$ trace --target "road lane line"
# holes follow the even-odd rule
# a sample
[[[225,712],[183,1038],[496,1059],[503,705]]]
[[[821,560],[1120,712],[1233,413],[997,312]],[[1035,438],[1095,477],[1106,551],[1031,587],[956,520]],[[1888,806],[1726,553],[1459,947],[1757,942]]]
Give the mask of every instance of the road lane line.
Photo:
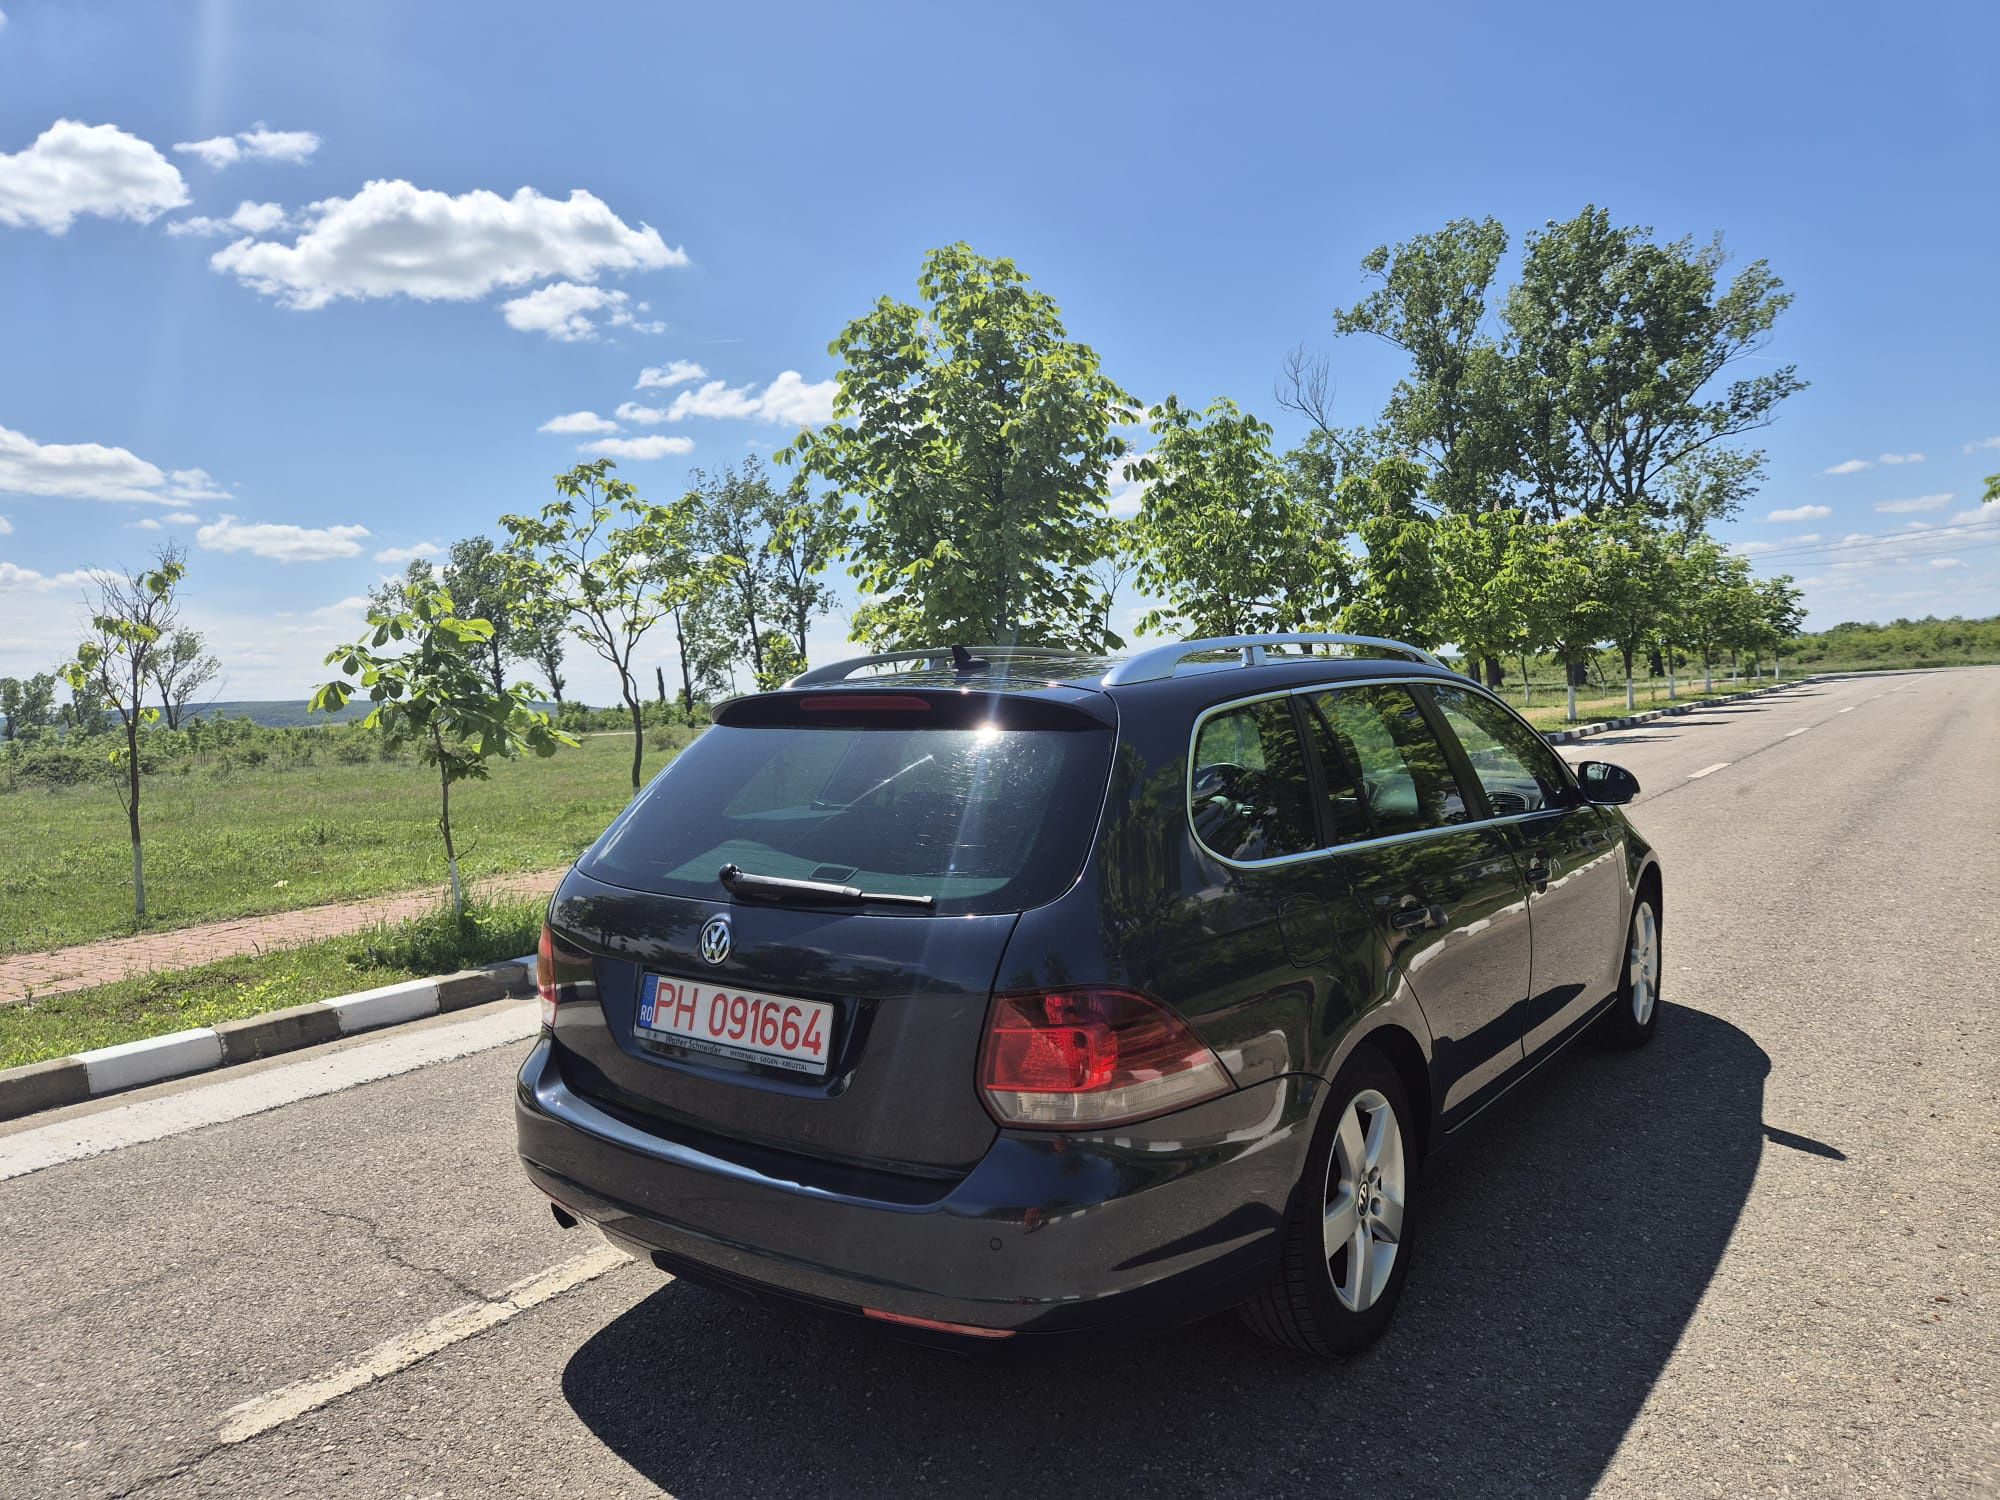
[[[332,1093],[526,1039],[540,1027],[536,1007],[521,1001],[501,1011],[452,1025],[403,1031],[377,1041],[234,1078],[225,1069],[211,1084],[0,1137],[0,1181],[131,1146],[244,1117],[304,1099]]]
[[[1784,737],[1793,737],[1807,732],[1812,726],[1808,725],[1787,732]]]
[[[1854,710],[1855,705],[1849,705],[1838,710],[1839,713],[1843,714]]]
[[[1727,767],[1731,762],[1721,762],[1709,766],[1690,774],[1687,779],[1691,780],[1703,778]]]
[[[223,1445],[237,1444],[281,1426],[350,1393],[395,1374],[565,1292],[581,1286],[631,1261],[624,1252],[606,1244],[514,1283],[493,1300],[467,1303],[374,1347],[353,1364],[276,1389],[226,1412],[217,1437]]]

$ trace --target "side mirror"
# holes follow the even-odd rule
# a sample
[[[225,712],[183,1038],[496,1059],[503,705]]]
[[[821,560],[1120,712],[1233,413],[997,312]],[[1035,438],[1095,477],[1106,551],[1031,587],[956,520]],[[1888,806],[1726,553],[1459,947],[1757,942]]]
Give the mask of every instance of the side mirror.
[[[1630,803],[1639,793],[1640,785],[1636,777],[1621,766],[1602,761],[1585,761],[1577,764],[1575,771],[1585,800],[1591,804],[1620,805]]]

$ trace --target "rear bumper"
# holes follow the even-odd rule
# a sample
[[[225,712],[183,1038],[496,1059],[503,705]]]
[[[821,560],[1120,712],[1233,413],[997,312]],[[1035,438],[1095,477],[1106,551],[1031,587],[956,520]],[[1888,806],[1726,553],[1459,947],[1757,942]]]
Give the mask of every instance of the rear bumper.
[[[1271,1273],[1287,1201],[1306,1158],[1317,1079],[1288,1076],[1104,1136],[1003,1131],[969,1175],[888,1201],[813,1183],[807,1161],[787,1180],[615,1119],[569,1088],[545,1036],[519,1074],[516,1110],[520,1155],[535,1185],[622,1245],[684,1275],[852,1314],[868,1307],[897,1315],[1037,1335],[1186,1321],[1251,1296]]]

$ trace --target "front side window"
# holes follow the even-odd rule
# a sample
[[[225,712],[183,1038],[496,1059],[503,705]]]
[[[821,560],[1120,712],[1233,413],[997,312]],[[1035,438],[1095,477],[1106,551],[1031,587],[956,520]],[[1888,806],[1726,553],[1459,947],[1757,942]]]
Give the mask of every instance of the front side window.
[[[1319,845],[1303,756],[1288,700],[1275,698],[1226,709],[1204,720],[1197,734],[1190,783],[1190,816],[1198,838],[1210,851],[1233,861],[1248,862],[1310,851]]]
[[[1359,779],[1359,798],[1374,836],[1383,837],[1463,823],[1470,819],[1469,805],[1434,732],[1408,688],[1395,684],[1369,684],[1309,695],[1307,702],[1313,722],[1322,726],[1344,762]],[[1348,817],[1344,841],[1364,836],[1359,818]],[[1338,777],[1331,774],[1331,757],[1326,755],[1331,794],[1337,796]],[[1342,809],[1335,805],[1336,826],[1340,826]]]
[[[1428,691],[1460,743],[1484,792],[1492,814],[1501,818],[1561,805],[1566,801],[1566,783],[1552,753],[1538,735],[1524,726],[1501,706],[1475,692],[1450,686],[1433,686]]]

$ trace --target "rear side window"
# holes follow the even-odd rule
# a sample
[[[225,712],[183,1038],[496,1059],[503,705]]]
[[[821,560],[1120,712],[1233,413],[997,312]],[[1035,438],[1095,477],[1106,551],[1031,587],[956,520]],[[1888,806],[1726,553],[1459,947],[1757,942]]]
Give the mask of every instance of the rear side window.
[[[1210,851],[1233,861],[1248,862],[1305,852],[1319,846],[1303,754],[1287,698],[1274,698],[1225,709],[1204,720],[1197,733],[1190,779],[1190,817],[1198,839]]]
[[[1554,756],[1545,743],[1504,708],[1474,691],[1437,685],[1427,689],[1463,749],[1494,816],[1506,817],[1561,805],[1568,801],[1566,784]]]
[[[1308,701],[1312,723],[1324,726],[1343,763],[1359,778],[1359,794],[1375,836],[1388,836],[1468,822],[1469,806],[1438,740],[1414,697],[1403,685],[1371,684],[1310,695]],[[1338,794],[1332,756],[1323,756],[1329,767],[1328,780]],[[1355,830],[1349,837],[1363,837],[1358,821],[1350,818],[1344,826]]]
[[[1097,824],[1108,775],[1113,734],[1109,728],[1039,729],[767,725],[756,727],[717,725],[701,735],[635,801],[579,864],[586,873],[609,884],[713,900],[725,896],[716,874],[728,862],[756,874],[827,881],[879,892],[931,895],[939,914],[1018,911],[1055,899],[1080,872]]]

